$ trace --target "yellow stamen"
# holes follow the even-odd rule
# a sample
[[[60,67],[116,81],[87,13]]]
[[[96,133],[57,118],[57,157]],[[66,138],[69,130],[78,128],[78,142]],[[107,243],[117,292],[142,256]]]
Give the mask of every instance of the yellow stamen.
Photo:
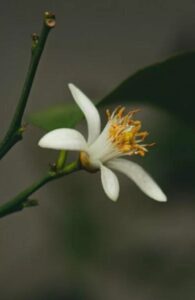
[[[140,110],[136,109],[131,111],[124,116],[125,107],[118,106],[111,115],[109,110],[106,111],[108,119],[110,122],[109,134],[109,138],[114,145],[118,148],[119,152],[129,155],[135,154],[136,155],[144,156],[147,151],[147,147],[153,146],[155,143],[149,144],[143,144],[145,145],[139,144],[150,134],[146,131],[140,131],[142,126],[141,121],[137,120],[133,120],[132,117]]]

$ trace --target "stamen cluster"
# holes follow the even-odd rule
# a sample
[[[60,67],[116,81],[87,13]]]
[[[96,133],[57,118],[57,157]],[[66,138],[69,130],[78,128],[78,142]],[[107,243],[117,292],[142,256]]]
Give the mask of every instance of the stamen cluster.
[[[125,107],[120,106],[115,109],[112,115],[108,109],[106,113],[107,113],[108,120],[111,124],[109,130],[109,140],[116,146],[120,153],[127,155],[137,155],[144,156],[148,151],[147,147],[153,146],[155,143],[149,144],[141,144],[148,135],[149,133],[146,131],[140,131],[142,126],[141,121],[132,119],[133,117],[139,110],[133,110],[128,113],[124,116]]]

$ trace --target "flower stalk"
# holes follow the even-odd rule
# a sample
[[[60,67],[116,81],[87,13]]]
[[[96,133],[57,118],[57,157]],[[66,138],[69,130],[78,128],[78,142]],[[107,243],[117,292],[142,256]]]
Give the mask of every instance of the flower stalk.
[[[62,170],[65,166],[67,157],[67,151],[63,150],[61,150],[58,157],[56,165],[57,172],[58,171]]]
[[[44,15],[44,20],[42,30],[39,38],[38,35],[35,42],[35,35],[33,35],[32,40],[32,51],[31,58],[25,81],[23,87],[20,98],[17,105],[15,112],[9,127],[3,139],[0,144],[0,159],[19,141],[22,139],[24,128],[22,125],[22,120],[23,116],[26,106],[33,82],[37,69],[47,38],[50,31],[55,25],[55,17],[53,14],[46,12]]]

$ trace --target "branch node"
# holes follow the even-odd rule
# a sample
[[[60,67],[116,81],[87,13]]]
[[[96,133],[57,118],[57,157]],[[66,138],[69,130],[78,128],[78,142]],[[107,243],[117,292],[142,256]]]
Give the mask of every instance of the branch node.
[[[46,26],[50,28],[51,28],[55,27],[56,23],[56,19],[54,14],[49,12],[45,12],[44,17],[44,21]]]
[[[37,47],[39,40],[39,35],[37,33],[33,33],[32,36],[32,51]]]
[[[27,201],[22,204],[23,208],[30,207],[38,206],[39,205],[38,200],[34,199],[28,199]]]
[[[56,163],[54,162],[50,163],[49,164],[49,168],[51,172],[55,172],[56,174],[57,168]]]

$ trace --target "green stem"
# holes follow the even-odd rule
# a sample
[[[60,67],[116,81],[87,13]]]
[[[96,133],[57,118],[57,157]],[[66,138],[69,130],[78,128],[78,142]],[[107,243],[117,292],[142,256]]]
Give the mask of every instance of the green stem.
[[[64,168],[66,162],[67,156],[67,151],[63,150],[61,150],[58,157],[56,165],[57,170],[60,170]]]
[[[49,13],[45,13],[43,26],[40,37],[37,41],[32,50],[32,54],[31,59],[23,87],[20,98],[17,105],[16,109],[8,130],[0,144],[0,159],[20,140],[22,139],[23,128],[22,127],[22,120],[24,112],[28,99],[29,94],[31,89],[36,72],[40,59],[42,53],[49,33],[51,28],[55,27],[55,19],[54,15]]]
[[[65,176],[69,174],[79,170],[79,165],[77,162],[73,162],[65,167],[61,172],[51,172],[53,171],[48,172],[45,176],[20,193],[12,199],[4,204],[3,203],[0,207],[0,218],[1,218],[14,212],[16,212],[21,210],[26,206],[24,205],[28,203],[29,199],[28,197],[30,196],[36,191],[49,182],[61,177]]]

